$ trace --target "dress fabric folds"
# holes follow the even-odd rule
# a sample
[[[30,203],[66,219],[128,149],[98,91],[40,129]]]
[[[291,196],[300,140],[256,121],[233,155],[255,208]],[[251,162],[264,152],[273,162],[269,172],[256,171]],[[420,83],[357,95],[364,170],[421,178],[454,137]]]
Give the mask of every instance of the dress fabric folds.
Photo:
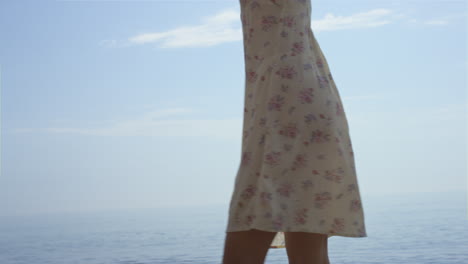
[[[230,203],[226,232],[256,229],[278,233],[269,247],[280,248],[285,246],[284,232],[305,232],[326,234],[330,236],[366,237],[365,222],[358,183],[353,150],[347,119],[340,96],[326,60],[311,28],[311,0],[240,0],[245,66],[245,91],[241,155]]]

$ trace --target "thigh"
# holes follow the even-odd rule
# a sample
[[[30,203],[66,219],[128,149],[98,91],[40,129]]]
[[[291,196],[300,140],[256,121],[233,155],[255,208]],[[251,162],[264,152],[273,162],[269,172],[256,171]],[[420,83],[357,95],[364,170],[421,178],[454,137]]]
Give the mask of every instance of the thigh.
[[[313,261],[321,263],[326,263],[322,261],[328,259],[328,235],[324,234],[315,233],[299,232],[284,232],[285,238],[285,242],[288,258],[291,260],[302,260]]]
[[[250,229],[252,230],[244,231],[226,232],[226,235],[224,251],[224,263],[233,263],[235,259],[237,261],[241,261],[244,263],[262,263],[265,258],[271,243],[276,235],[276,232],[271,232],[254,229]]]

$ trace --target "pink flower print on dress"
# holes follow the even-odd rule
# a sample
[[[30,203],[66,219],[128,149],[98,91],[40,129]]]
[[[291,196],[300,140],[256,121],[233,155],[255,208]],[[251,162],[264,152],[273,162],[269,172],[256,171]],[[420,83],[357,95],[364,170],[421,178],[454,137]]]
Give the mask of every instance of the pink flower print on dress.
[[[247,81],[250,82],[251,82],[251,83],[256,81],[258,77],[258,75],[255,71],[251,70],[248,70],[246,76],[247,74]]]
[[[323,62],[321,58],[317,58],[316,63],[316,64],[319,68],[323,68]]]
[[[272,110],[281,111],[281,107],[284,105],[285,101],[285,97],[278,94],[279,95],[273,95],[275,96],[271,97],[268,103],[268,110]]]
[[[299,91],[298,98],[301,104],[308,103],[308,104],[312,103],[313,99],[313,93],[314,89],[312,88],[306,88]]]
[[[309,63],[307,63],[303,65],[303,69],[306,70],[312,69],[312,65]]]
[[[295,42],[294,41],[293,46],[291,49],[292,53],[289,55],[294,56],[303,52],[304,49],[303,42]]]
[[[246,43],[250,43],[250,42],[253,37],[255,29],[253,28],[249,28],[249,30],[244,33],[243,36],[246,42]],[[244,56],[245,58],[245,55]]]
[[[291,138],[295,138],[299,131],[298,132],[297,124],[292,122],[290,122],[286,125],[282,126],[278,133],[279,134],[283,136]]]
[[[344,223],[344,218],[334,218],[333,224],[332,224],[330,232],[331,233],[335,234],[333,233],[341,232],[343,231],[345,226]]]
[[[329,82],[327,78],[323,76],[317,75],[316,76],[319,83],[319,87],[321,88],[325,88],[328,87]]]
[[[250,5],[251,10],[252,9],[259,8],[260,6],[260,4],[256,1],[252,1]],[[251,1],[249,0],[242,0],[245,1]]]
[[[295,217],[294,220],[296,225],[303,225],[305,224],[307,219],[307,214],[308,210],[307,208],[303,208],[301,209],[296,211]]]
[[[324,178],[330,181],[336,182],[337,183],[341,183],[341,181],[343,178],[344,170],[340,168],[339,168],[335,170],[327,170],[325,171],[325,175],[323,175]]]
[[[326,124],[329,125],[333,120],[331,117],[327,116],[324,114],[319,114],[319,116],[322,121],[326,121]]]
[[[337,133],[340,139],[344,137],[346,135],[343,133],[343,129],[339,128],[337,128]]]
[[[243,192],[241,194],[242,199],[243,199],[247,200],[251,198],[255,195],[257,191],[257,187],[255,185],[251,184],[249,184],[247,188],[243,190]]]
[[[274,68],[275,67],[277,66],[277,63],[275,63],[268,65],[267,71],[269,75],[273,70]]]
[[[242,135],[244,140],[248,137],[250,133],[248,132],[250,131],[244,130],[243,131]]]
[[[278,24],[278,20],[276,16],[263,16],[262,19],[261,24],[262,22],[262,29],[263,31],[267,31],[273,26],[277,24]]]
[[[366,236],[365,228],[364,223],[363,225],[362,223],[360,228],[358,228],[358,232],[359,236],[363,236],[362,237]]]
[[[280,126],[280,120],[279,119],[275,119],[272,123],[272,127],[274,128],[278,128],[276,127]]]
[[[257,171],[255,174],[255,175],[257,178],[260,177],[260,172]]]
[[[267,153],[265,156],[265,163],[266,163],[271,166],[275,166],[278,165],[281,159],[281,152],[272,151],[272,152]]]
[[[316,193],[315,195],[315,199],[314,202],[315,208],[321,209],[325,208],[323,207],[328,204],[328,203],[332,198],[332,197],[330,192],[324,192],[320,193]]]
[[[306,167],[306,166],[308,162],[306,154],[298,154],[296,156],[291,169],[294,171],[298,168],[302,168]]]
[[[349,184],[347,190],[350,194],[351,193],[354,191],[357,191],[357,187],[356,184]]]
[[[250,165],[252,153],[250,152],[243,152],[242,156],[241,163],[242,166],[246,166]]]
[[[310,113],[305,116],[304,117],[304,121],[305,123],[310,125],[313,122],[311,121],[315,121],[317,120],[316,116],[312,113]]]
[[[279,20],[283,23],[283,26],[291,28],[295,25],[296,25],[296,22],[294,16],[286,16]]]
[[[269,203],[272,199],[272,193],[268,192],[261,192],[260,196],[262,204],[263,205],[265,206],[269,204]]]
[[[275,74],[280,76],[282,80],[283,79],[293,79],[297,74],[297,72],[295,71],[293,66],[284,66],[286,67],[281,67],[277,72],[276,70]]]
[[[284,222],[283,224],[284,219],[283,221],[283,216],[281,215],[277,215],[272,222],[273,226],[275,230],[279,231],[283,228]]]
[[[246,14],[241,13],[241,16],[240,17],[242,26],[245,27],[247,25],[248,21],[246,18]],[[240,0],[243,1],[245,2],[245,0]]]
[[[315,129],[317,130],[312,131],[310,138],[310,141],[315,143],[319,143],[328,142],[330,141],[330,134],[327,134],[323,131],[319,129]]]
[[[245,220],[245,224],[250,226],[255,218],[256,218],[256,215],[254,214],[250,214],[248,215],[247,215]]]
[[[359,212],[362,208],[361,201],[357,199],[352,199],[350,203],[351,203],[350,206],[350,211],[355,212]]]
[[[266,135],[264,134],[262,134],[258,142],[258,145],[263,145],[265,142]]]
[[[302,186],[303,190],[308,191],[306,190],[310,190],[309,189],[314,187],[314,185],[312,181],[313,180],[307,179],[309,180],[302,181]]]
[[[320,119],[324,120],[328,120],[328,121],[333,119],[331,117],[327,117],[327,116],[323,114],[319,114]]]
[[[276,190],[280,195],[285,197],[289,197],[292,191],[293,191],[293,187],[292,184],[285,182],[287,183],[282,183],[280,187]]]
[[[252,109],[252,110],[250,114],[252,114],[249,116],[253,117],[255,113],[256,109],[255,107],[253,108]]]
[[[342,157],[344,153],[343,152],[342,148],[340,147],[338,147],[337,150],[338,155],[341,157]]]
[[[255,54],[254,59],[260,62],[262,62],[264,59],[264,57],[259,57],[257,54],[256,56]]]
[[[340,102],[335,102],[336,108],[336,115],[339,116],[343,115],[344,114],[344,110],[342,104],[338,103]]]

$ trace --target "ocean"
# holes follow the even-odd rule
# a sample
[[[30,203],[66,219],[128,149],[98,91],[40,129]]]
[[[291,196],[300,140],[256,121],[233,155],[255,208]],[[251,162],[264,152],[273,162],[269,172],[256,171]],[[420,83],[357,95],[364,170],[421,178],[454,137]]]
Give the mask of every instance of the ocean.
[[[207,206],[157,209],[138,209],[117,211],[69,213],[56,213],[16,216],[0,216],[0,264],[148,264],[152,263],[183,264],[220,264],[222,259],[228,210],[227,205],[211,205]],[[412,264],[468,264],[468,227],[467,194],[463,191],[456,192],[442,192],[368,196],[362,196],[366,225],[367,237],[358,238],[340,237],[330,237],[328,243],[330,264],[362,264],[366,263],[393,264],[399,263]],[[285,248],[269,249],[265,264],[288,264]]]

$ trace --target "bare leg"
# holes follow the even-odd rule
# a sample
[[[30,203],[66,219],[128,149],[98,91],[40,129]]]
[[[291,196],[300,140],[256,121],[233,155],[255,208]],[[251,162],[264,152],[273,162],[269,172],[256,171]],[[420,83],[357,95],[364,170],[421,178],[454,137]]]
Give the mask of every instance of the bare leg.
[[[289,264],[329,264],[328,251],[328,236],[325,234],[314,233],[300,232],[284,232],[285,237],[285,241]]]
[[[244,231],[226,232],[223,260],[222,264],[263,264],[267,254],[270,245],[276,234],[276,232],[270,232],[254,229],[250,229],[252,230]]]

